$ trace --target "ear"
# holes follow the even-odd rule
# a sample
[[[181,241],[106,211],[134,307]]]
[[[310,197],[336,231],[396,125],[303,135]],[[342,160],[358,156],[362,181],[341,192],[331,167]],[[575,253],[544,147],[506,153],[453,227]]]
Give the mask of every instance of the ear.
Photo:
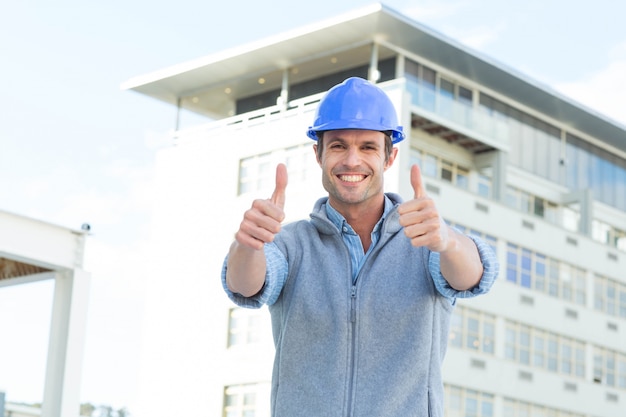
[[[314,143],[316,144],[313,144],[313,149],[315,153],[315,157],[318,164],[319,165],[321,166],[321,160],[318,153],[318,143]]]
[[[392,166],[396,158],[398,152],[398,148],[397,147],[393,147],[388,159],[385,164],[384,170],[386,171],[386,170]]]

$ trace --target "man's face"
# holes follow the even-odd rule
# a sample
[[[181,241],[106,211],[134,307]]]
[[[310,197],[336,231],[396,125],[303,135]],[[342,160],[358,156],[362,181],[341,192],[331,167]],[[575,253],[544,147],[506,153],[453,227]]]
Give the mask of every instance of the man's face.
[[[365,130],[336,130],[324,132],[322,143],[323,149],[318,162],[322,169],[322,183],[328,193],[331,205],[339,210],[350,205],[367,204],[380,204],[383,191],[383,172],[393,164],[398,148],[394,148],[387,162],[385,156],[385,136],[382,132]]]

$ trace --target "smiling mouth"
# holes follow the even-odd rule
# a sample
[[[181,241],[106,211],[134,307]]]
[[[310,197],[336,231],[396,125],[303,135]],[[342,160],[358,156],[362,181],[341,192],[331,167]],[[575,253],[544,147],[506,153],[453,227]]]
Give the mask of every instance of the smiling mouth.
[[[341,181],[345,182],[356,183],[364,180],[367,177],[364,175],[338,175],[338,177]]]

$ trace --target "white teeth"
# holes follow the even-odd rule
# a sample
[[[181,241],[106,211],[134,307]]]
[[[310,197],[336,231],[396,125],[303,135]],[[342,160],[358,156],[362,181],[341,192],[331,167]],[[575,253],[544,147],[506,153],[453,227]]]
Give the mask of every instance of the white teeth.
[[[342,175],[338,177],[343,181],[348,182],[358,182],[364,179],[364,176],[360,175]]]

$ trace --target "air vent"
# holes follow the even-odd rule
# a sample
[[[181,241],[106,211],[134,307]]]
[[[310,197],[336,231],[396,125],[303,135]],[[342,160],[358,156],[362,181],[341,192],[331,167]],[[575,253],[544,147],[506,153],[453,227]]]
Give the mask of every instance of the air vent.
[[[567,237],[566,239],[566,243],[571,245],[573,246],[577,246],[578,244],[578,240],[572,237]]]
[[[574,310],[570,309],[566,309],[565,312],[565,316],[572,319],[578,319],[578,312]]]
[[[520,298],[520,302],[521,304],[530,305],[530,306],[534,305],[534,298],[530,296],[526,295],[521,295]]]
[[[612,261],[618,261],[618,255],[614,253],[610,252],[608,252],[607,255],[608,259]]]
[[[518,378],[521,380],[532,382],[533,378],[533,374],[531,372],[525,371],[519,371]]]
[[[439,195],[440,193],[440,188],[434,185],[428,184],[426,184],[426,190],[428,193],[433,194]]]
[[[613,322],[607,322],[607,328],[612,331],[618,331],[618,324]]]
[[[481,211],[487,213],[489,212],[489,208],[487,205],[477,202],[476,201],[475,206],[476,210]]]
[[[522,222],[522,226],[527,229],[532,230],[535,228],[534,223],[531,222],[526,220],[523,220]]]
[[[470,364],[472,368],[483,369],[487,368],[486,367],[486,363],[484,360],[476,359],[471,359],[471,360]]]
[[[619,398],[618,394],[612,393],[608,393],[607,391],[606,395],[606,399],[608,402],[612,402],[616,403],[619,402]]]
[[[564,388],[566,391],[573,392],[577,392],[577,384],[569,382],[565,382],[564,384]]]

